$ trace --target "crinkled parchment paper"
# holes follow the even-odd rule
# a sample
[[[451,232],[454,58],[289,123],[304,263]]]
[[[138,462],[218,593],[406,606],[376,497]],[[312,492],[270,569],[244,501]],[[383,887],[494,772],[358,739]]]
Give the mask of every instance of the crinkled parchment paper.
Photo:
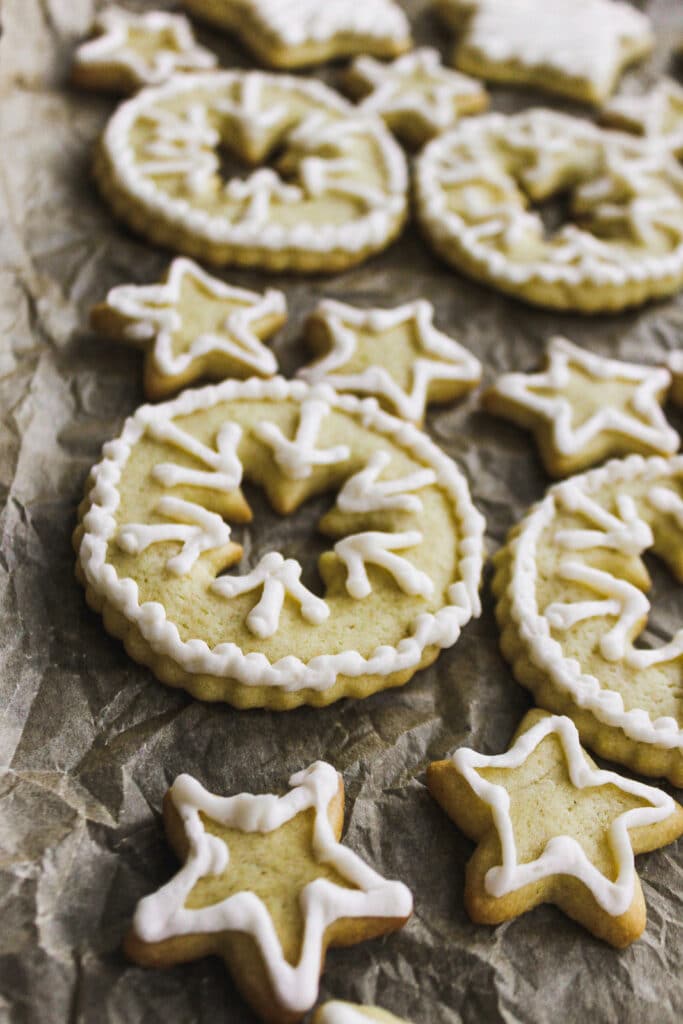
[[[430,798],[424,786],[424,765],[465,743],[487,752],[503,751],[529,700],[498,652],[487,572],[483,617],[467,626],[458,644],[405,688],[357,701],[281,714],[205,705],[156,682],[149,671],[133,663],[87,608],[74,576],[70,536],[86,473],[107,440],[142,400],[140,355],[93,336],[86,328],[88,308],[119,281],[154,282],[170,257],[118,227],[95,191],[88,171],[93,144],[115,101],[74,91],[66,83],[72,45],[88,30],[96,5],[90,0],[5,0],[0,57],[0,483],[3,502],[0,548],[0,782],[0,1021],[16,1024],[253,1022],[220,962],[207,960],[164,972],[127,965],[119,946],[137,900],[163,883],[175,868],[160,822],[161,795],[179,772],[190,772],[219,794],[283,790],[290,773],[322,757],[343,771],[348,793],[346,842],[385,874],[405,881],[414,891],[416,912],[405,930],[386,939],[329,954],[320,995],[376,1002],[420,1024],[464,1022],[673,1021],[683,1019],[683,842],[639,861],[649,913],[647,932],[626,952],[611,951],[550,906],[494,930],[470,924],[463,907],[464,866],[472,848]],[[654,361],[682,342],[682,298],[616,317],[584,319],[526,308],[447,270],[409,226],[401,240],[380,257],[335,278],[309,280],[230,272],[230,280],[260,288],[271,282],[287,291],[291,320],[274,345],[286,373],[304,360],[298,334],[303,317],[324,294],[363,305],[389,305],[422,295],[435,302],[438,323],[479,355],[489,379],[502,369],[535,367],[547,335],[561,332],[601,353]],[[488,519],[490,552],[547,484],[527,435],[478,411],[476,396],[429,416],[429,434],[466,470],[477,505]],[[658,53],[637,75],[645,82],[672,65],[671,48],[683,31],[682,0],[653,0],[642,5],[657,23]],[[658,571],[650,627],[654,637],[669,636],[680,624],[683,600],[664,571]],[[291,523],[272,520],[269,529],[291,555],[306,550],[306,511]],[[422,2],[409,3],[418,41],[452,45]],[[496,89],[493,106],[506,110],[540,101],[535,94]],[[249,61],[215,32],[200,33],[227,65]]]

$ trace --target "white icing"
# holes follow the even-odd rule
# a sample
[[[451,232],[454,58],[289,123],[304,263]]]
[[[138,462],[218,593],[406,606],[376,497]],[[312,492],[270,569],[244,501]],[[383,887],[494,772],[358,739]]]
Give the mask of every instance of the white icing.
[[[659,81],[647,94],[624,94],[616,96],[603,108],[602,115],[605,122],[615,121],[619,127],[639,133],[656,143],[670,148],[675,152],[683,151],[683,88],[669,77]]]
[[[465,49],[482,54],[488,62],[505,64],[511,62],[532,70],[553,71],[567,77],[588,82],[600,96],[609,93],[616,77],[633,47],[643,54],[652,45],[653,35],[649,19],[627,3],[610,0],[534,0],[450,0],[450,6],[468,15],[461,44]]]
[[[211,584],[210,590],[228,599],[262,588],[261,598],[247,616],[246,623],[251,632],[264,639],[273,635],[279,627],[280,616],[286,596],[299,603],[302,617],[312,624],[319,624],[329,617],[330,611],[327,603],[307,589],[300,581],[302,567],[295,559],[284,559],[279,552],[270,552],[263,556],[258,564],[251,572],[241,577],[221,577]]]
[[[504,374],[496,380],[492,392],[532,411],[552,423],[554,449],[563,455],[573,455],[579,453],[600,435],[611,432],[630,438],[660,453],[675,452],[679,445],[679,436],[667,422],[658,400],[670,384],[670,374],[666,369],[608,359],[582,349],[563,338],[552,338],[547,347],[548,366],[545,371],[532,374],[514,373]],[[572,365],[597,380],[619,380],[633,385],[628,409],[603,404],[596,408],[580,424],[574,425],[575,412],[570,397],[564,394],[570,383]],[[540,394],[541,389],[552,394]]]
[[[143,407],[127,420],[120,437],[105,446],[102,460],[93,470],[89,510],[83,518],[84,531],[78,559],[86,582],[106,604],[123,614],[155,652],[170,658],[185,671],[204,672],[220,678],[229,678],[248,686],[269,686],[295,691],[308,688],[323,691],[333,686],[338,676],[389,675],[419,665],[426,646],[448,647],[455,643],[464,624],[481,611],[478,590],[482,572],[484,520],[472,505],[466,481],[454,463],[419,430],[378,410],[376,403],[338,395],[325,387],[312,392],[302,381],[269,380],[230,381],[200,389],[186,390],[172,402]],[[308,397],[322,398],[332,408],[340,409],[379,437],[387,437],[417,463],[434,471],[438,487],[451,507],[458,532],[457,581],[448,586],[447,601],[432,613],[420,613],[411,626],[411,632],[394,647],[386,644],[365,656],[350,648],[316,656],[305,664],[294,653],[273,663],[262,653],[245,654],[233,643],[223,643],[211,648],[200,638],[182,641],[175,623],[168,618],[164,607],[158,602],[140,603],[137,584],[130,578],[120,577],[107,559],[108,544],[118,531],[115,515],[120,502],[119,484],[132,450],[149,428],[150,422],[163,423],[232,401],[247,400],[303,403]]]
[[[282,473],[288,478],[294,480],[304,479],[310,476],[315,466],[331,466],[347,460],[351,454],[348,445],[337,445],[324,449],[315,448],[323,421],[329,413],[330,407],[328,403],[315,397],[302,402],[297,430],[293,439],[285,438],[279,426],[265,420],[255,426],[253,432],[256,437],[271,449],[275,462]]]
[[[220,134],[211,126],[206,109],[196,102],[188,106],[186,110],[176,112],[161,108],[145,111],[142,118],[150,135],[142,148],[145,159],[137,163],[138,170],[145,178],[164,177],[180,177],[191,196],[202,196],[216,179],[220,161],[215,151],[220,141]]]
[[[341,56],[346,52],[343,42],[337,44],[337,37],[358,37],[370,46],[374,40],[388,40],[403,45],[410,40],[410,25],[399,5],[391,0],[364,0],[364,4],[350,4],[347,0],[282,0],[241,0],[234,8],[235,26],[239,27],[240,19],[250,19],[280,46],[294,48],[311,44],[330,43]],[[202,6],[204,0],[200,1],[193,6]]]
[[[386,533],[371,531],[351,535],[336,543],[333,550],[347,569],[346,589],[354,599],[366,598],[372,591],[365,564],[373,564],[383,569],[392,576],[400,588],[407,594],[428,597],[433,593],[434,586],[430,578],[405,558],[395,555],[393,551],[418,546],[422,541],[422,534],[416,530],[399,533]]]
[[[562,693],[568,694],[578,707],[593,714],[599,722],[623,731],[629,738],[663,749],[683,749],[683,730],[675,718],[666,715],[654,720],[644,708],[625,709],[623,695],[609,684],[610,676],[600,679],[584,671],[576,659],[565,653],[560,642],[551,636],[547,612],[539,610],[537,596],[538,572],[537,553],[541,538],[552,526],[558,512],[567,507],[567,483],[550,489],[546,498],[527,515],[511,545],[510,611],[530,659]],[[588,586],[601,592],[607,601],[614,601],[612,614],[619,618],[607,646],[607,658],[615,654],[626,669],[637,671],[669,662],[683,654],[683,630],[679,630],[671,643],[652,650],[637,649],[632,646],[629,635],[632,623],[649,612],[648,598],[628,583],[583,565],[580,572]],[[613,460],[604,467],[573,478],[571,486],[598,501],[603,488],[617,491],[629,483],[650,484],[647,504],[652,504],[652,492],[683,477],[683,456],[645,459],[636,455],[623,460]],[[614,525],[608,522],[604,541],[596,541],[595,548],[615,545]],[[625,531],[622,552],[635,555],[633,535]],[[577,572],[562,562],[562,575]],[[586,513],[573,498],[577,510]],[[590,580],[583,570],[590,570]],[[589,550],[580,545],[576,550]]]
[[[145,524],[127,523],[121,526],[116,534],[115,540],[120,548],[130,554],[139,554],[153,544],[177,541],[182,544],[181,551],[167,560],[166,567],[173,575],[182,576],[188,574],[201,554],[207,551],[225,546],[230,540],[231,529],[220,516],[193,503],[169,496],[163,496],[155,507],[155,512],[177,521],[172,524]]]
[[[612,514],[577,487],[572,479],[556,487],[556,501],[559,508],[583,515],[598,528],[591,530],[575,528],[557,531],[554,542],[566,549],[578,551],[597,547],[616,550],[626,554],[640,554],[654,543],[650,526],[639,517],[635,503],[629,495],[621,494],[616,496],[618,516]]]
[[[196,43],[189,21],[183,16],[159,11],[150,11],[138,15],[120,8],[111,7],[100,13],[95,23],[98,37],[79,46],[74,56],[75,67],[89,68],[113,66],[126,69],[139,85],[153,85],[162,83],[179,71],[190,71],[214,68],[217,63],[216,55]],[[131,43],[129,34],[133,31],[152,40],[157,36],[159,44],[150,55],[142,52]],[[163,43],[164,37],[170,37],[170,46]]]
[[[418,422],[423,419],[426,409],[430,384],[435,381],[477,382],[481,376],[481,364],[469,351],[437,329],[433,323],[434,310],[431,303],[421,299],[392,309],[361,309],[332,300],[324,300],[316,307],[315,316],[323,321],[331,341],[330,351],[321,359],[300,369],[297,375],[311,383],[325,382],[338,390],[381,396],[404,418]],[[383,334],[404,324],[414,327],[416,344],[426,354],[416,358],[412,365],[410,392],[401,387],[386,366],[375,364],[360,372],[343,372],[346,364],[353,359],[357,346],[357,334],[362,331],[376,335],[379,341]],[[382,360],[384,353],[379,352],[378,359]]]
[[[152,468],[152,477],[165,487],[184,485],[196,486],[220,492],[231,492],[239,487],[242,479],[242,465],[236,453],[242,432],[238,424],[227,422],[220,428],[216,436],[216,450],[205,445],[171,421],[159,420],[151,416],[147,423],[147,433],[155,439],[174,446],[191,455],[206,466],[209,470],[199,470],[171,463],[159,463]]]
[[[493,114],[467,118],[427,145],[417,160],[416,190],[419,219],[430,241],[454,263],[483,274],[491,283],[515,292],[531,284],[562,286],[570,303],[583,299],[581,289],[593,288],[591,309],[599,308],[599,298],[593,286],[619,288],[636,283],[646,297],[657,282],[683,275],[683,194],[680,183],[681,171],[670,153],[641,141],[550,110],[534,109],[513,115]],[[577,180],[584,183],[574,193],[575,206],[581,198],[581,227],[569,223],[548,238],[541,217],[528,210],[519,186],[540,198],[566,187],[575,188]],[[641,164],[635,187],[624,188],[625,175]],[[608,219],[614,221],[615,207],[622,219],[617,233],[605,231]],[[658,238],[656,247],[633,245],[639,238]],[[664,210],[668,211],[664,228],[657,228]],[[643,178],[643,163],[650,171]]]
[[[173,376],[184,373],[193,362],[211,353],[223,354],[235,359],[256,373],[266,376],[277,372],[277,362],[273,354],[259,339],[252,327],[255,322],[271,316],[285,316],[286,300],[282,292],[270,288],[263,294],[232,286],[207,273],[197,264],[187,258],[177,258],[171,263],[165,283],[150,285],[120,285],[110,290],[105,303],[120,315],[135,321],[128,328],[127,335],[132,341],[152,342],[154,363],[161,374]],[[179,307],[185,277],[193,278],[212,299],[225,302],[230,309],[220,330],[202,333],[193,339],[187,350],[174,355],[173,334],[182,328],[182,317]]]
[[[357,57],[352,64],[353,73],[370,91],[358,106],[360,110],[382,116],[401,115],[416,117],[425,122],[433,133],[446,129],[458,120],[460,101],[485,96],[481,82],[443,66],[439,52],[433,48],[423,46],[387,64],[366,56]]]
[[[211,794],[189,775],[178,776],[169,793],[184,828],[189,848],[184,866],[164,887],[139,902],[132,925],[137,936],[147,943],[160,942],[176,936],[241,932],[250,935],[259,948],[277,1004],[286,1012],[304,1014],[316,1000],[326,931],[337,920],[359,918],[406,918],[412,913],[412,895],[401,882],[386,880],[361,860],[357,854],[337,841],[328,818],[328,808],[339,789],[339,776],[331,765],[317,761],[307,769],[289,778],[291,789],[285,796],[243,794],[225,798]],[[265,904],[252,892],[242,891],[212,905],[192,910],[184,905],[199,878],[224,872],[229,867],[230,853],[223,841],[205,831],[200,813],[229,828],[250,832],[271,833],[309,808],[315,810],[313,853],[317,862],[330,866],[353,887],[348,889],[320,877],[302,888],[299,899],[304,923],[300,958],[294,966],[286,960],[272,920]]]
[[[421,489],[436,482],[434,471],[430,469],[421,469],[400,478],[378,481],[378,477],[391,461],[391,456],[386,452],[380,450],[373,453],[364,469],[347,479],[337,497],[336,506],[342,513],[364,513],[380,511],[402,511],[419,513],[423,507],[420,498],[410,492]]]
[[[629,910],[635,895],[636,874],[629,830],[649,826],[665,820],[675,812],[675,803],[669,795],[653,787],[589,765],[582,750],[576,728],[570,718],[548,715],[519,737],[511,748],[503,754],[487,756],[463,747],[452,756],[452,762],[480,800],[490,807],[494,824],[500,840],[503,863],[489,869],[485,877],[485,890],[497,899],[543,879],[558,875],[573,876],[586,886],[599,906],[610,916],[619,916]],[[510,808],[510,797],[505,787],[485,780],[478,769],[514,769],[521,766],[548,735],[555,735],[561,744],[571,784],[578,789],[609,786],[645,802],[649,806],[630,809],[616,816],[606,828],[618,873],[614,880],[607,877],[594,865],[578,842],[570,836],[553,836],[538,858],[526,863],[519,863]]]
[[[256,72],[218,71],[197,75],[182,75],[156,89],[147,89],[119,107],[106,127],[101,148],[108,171],[99,179],[106,193],[140,206],[179,235],[188,234],[199,243],[250,254],[253,250],[282,253],[278,268],[295,265],[302,254],[340,252],[353,256],[384,247],[397,229],[406,210],[407,172],[404,155],[382,122],[370,116],[360,117],[354,107],[319,81]],[[251,140],[268,138],[272,132],[274,112],[285,106],[289,114],[278,142],[290,157],[306,144],[292,180],[281,181],[273,170],[259,169],[243,181],[232,180],[220,196],[219,163],[216,150],[221,140],[221,118],[235,129],[234,103],[239,103],[241,124],[249,123]],[[329,218],[320,204],[309,205],[326,193],[351,197],[358,209],[340,221],[332,212]],[[142,161],[132,145],[136,127],[143,122],[154,129]],[[264,209],[275,210],[276,202],[299,212],[284,221],[264,218]],[[166,177],[181,176],[188,194],[171,192],[162,186]],[[354,140],[356,149],[353,161],[339,165]]]
[[[559,631],[566,631],[579,622],[596,617],[617,617],[617,623],[601,637],[599,648],[604,658],[612,662],[621,661],[626,657],[627,647],[637,627],[646,619],[649,609],[649,601],[639,589],[627,581],[617,578],[609,573],[578,562],[566,560],[559,565],[558,576],[565,581],[579,583],[602,596],[604,600],[594,601],[553,602],[546,607],[543,614],[552,628]]]

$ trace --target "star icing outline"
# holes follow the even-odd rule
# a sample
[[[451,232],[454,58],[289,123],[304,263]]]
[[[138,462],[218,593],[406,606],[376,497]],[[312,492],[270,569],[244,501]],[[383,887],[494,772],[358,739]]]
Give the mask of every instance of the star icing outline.
[[[425,126],[421,134],[423,140],[453,125],[464,114],[482,112],[488,105],[488,94],[480,81],[444,66],[438,51],[431,47],[421,47],[388,63],[364,55],[356,58],[351,65],[350,78],[366,93],[358,104],[359,111],[380,115],[389,122],[398,117],[418,118]],[[414,82],[420,75],[430,87],[426,91]],[[406,134],[399,127],[395,126],[396,135]]]
[[[562,337],[552,337],[546,348],[546,366],[544,370],[528,374],[518,372],[503,374],[495,382],[488,394],[487,401],[492,411],[495,398],[500,396],[538,416],[539,421],[552,426],[552,445],[555,453],[562,456],[579,455],[582,449],[602,434],[617,433],[647,445],[655,452],[671,454],[677,450],[681,439],[668,423],[656,396],[666,391],[672,381],[668,369],[606,358],[583,349]],[[644,417],[644,421],[620,409],[602,405],[576,428],[572,426],[573,408],[571,401],[561,394],[570,382],[570,368],[572,364],[581,368],[590,376],[597,379],[617,378],[634,384],[634,389],[630,404]],[[551,398],[533,393],[538,388],[555,391],[557,395]]]
[[[316,1000],[323,961],[325,929],[341,918],[408,918],[412,912],[412,893],[402,882],[385,879],[336,838],[328,817],[328,805],[339,792],[341,777],[331,765],[318,761],[289,779],[290,790],[285,796],[241,794],[230,797],[214,796],[189,775],[178,776],[168,794],[183,823],[189,849],[184,865],[168,883],[139,902],[132,922],[135,935],[144,942],[153,943],[189,934],[240,931],[250,935],[258,945],[275,998],[286,1010],[305,1013]],[[183,905],[199,879],[209,874],[220,874],[228,867],[230,854],[223,840],[204,831],[200,813],[231,828],[235,817],[241,818],[246,832],[272,832],[309,808],[315,811],[313,843],[315,861],[330,865],[356,888],[346,889],[320,877],[300,890],[301,909],[304,922],[299,962],[294,966],[286,960],[273,922],[262,899],[245,889],[220,902],[194,910]]]
[[[98,35],[78,46],[74,58],[75,70],[114,66],[118,71],[128,72],[137,86],[159,85],[178,72],[207,70],[217,66],[218,60],[215,54],[198,44],[189,21],[185,16],[161,11],[149,11],[137,14],[122,8],[112,7],[100,13],[93,26]],[[176,49],[160,46],[149,58],[139,53],[129,40],[131,30],[161,39],[170,32]]]
[[[157,373],[171,385],[173,378],[191,371],[194,363],[214,353],[236,360],[257,375],[267,377],[278,373],[278,363],[272,351],[264,344],[251,327],[252,323],[271,316],[278,320],[277,325],[267,332],[266,337],[276,331],[287,316],[286,298],[282,292],[271,288],[262,294],[233,286],[209,274],[193,261],[179,256],[169,265],[164,282],[146,285],[119,285],[109,291],[103,307],[113,310],[129,321],[123,332],[126,341],[146,349],[146,355]],[[201,333],[193,339],[186,351],[173,354],[173,335],[182,328],[183,318],[178,308],[182,298],[183,282],[188,275],[216,300],[240,304],[227,313],[223,332],[214,331]],[[203,373],[197,366],[195,379]]]
[[[481,365],[474,355],[456,341],[437,329],[433,324],[434,308],[428,301],[421,299],[392,309],[362,309],[332,300],[322,300],[311,319],[325,326],[328,350],[325,355],[298,370],[296,375],[311,384],[327,384],[338,390],[383,398],[394,414],[417,423],[423,422],[429,400],[429,389],[432,382],[452,381],[463,385],[462,391],[477,385],[481,378]],[[386,367],[380,364],[384,357],[391,366],[391,348],[385,355],[379,340],[383,334],[405,323],[415,323],[417,344],[426,353],[413,361],[411,370],[412,386],[409,392],[400,386]],[[357,332],[363,330],[377,336],[379,349],[376,363],[361,372],[342,373],[344,365],[352,359],[357,349]]]
[[[628,910],[634,898],[637,878],[633,848],[628,833],[629,828],[644,827],[664,821],[676,812],[676,803],[669,795],[653,787],[588,764],[574,722],[565,716],[544,714],[540,720],[519,735],[511,747],[501,755],[484,755],[468,748],[461,748],[449,759],[477,797],[491,809],[492,820],[500,842],[502,863],[488,869],[484,883],[487,893],[495,898],[500,898],[537,881],[557,875],[571,875],[587,887],[598,905],[611,917],[619,916]],[[613,785],[623,793],[650,803],[650,808],[634,808],[617,815],[609,826],[610,849],[617,864],[617,878],[613,882],[595,866],[577,841],[567,836],[559,836],[549,840],[539,857],[525,864],[518,864],[508,790],[504,786],[489,782],[480,776],[478,768],[520,768],[548,735],[557,735],[571,783],[577,790]]]
[[[612,98],[602,111],[601,119],[604,124],[642,136],[654,144],[673,151],[677,155],[683,155],[683,88],[671,78],[663,78],[648,92],[641,94],[620,94]],[[673,126],[667,126],[670,117],[673,121]]]

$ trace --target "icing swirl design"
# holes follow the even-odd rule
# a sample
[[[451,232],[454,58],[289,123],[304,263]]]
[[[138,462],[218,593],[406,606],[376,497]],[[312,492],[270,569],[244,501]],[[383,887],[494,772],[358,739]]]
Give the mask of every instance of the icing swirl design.
[[[652,648],[635,644],[647,621],[650,605],[645,593],[650,581],[641,557],[650,547],[664,560],[678,579],[683,578],[683,562],[679,554],[683,524],[683,457],[630,457],[553,486],[544,500],[527,515],[498,556],[494,587],[498,600],[497,614],[503,630],[502,645],[520,681],[532,690],[542,706],[571,715],[587,745],[643,774],[666,775],[676,784],[683,782],[683,710],[679,697],[683,654],[683,628],[668,643]]]
[[[438,252],[459,269],[530,302],[546,306],[591,311],[616,309],[641,303],[651,297],[676,292],[683,282],[683,171],[668,151],[643,141],[598,128],[582,120],[548,110],[536,109],[514,115],[492,114],[464,120],[456,128],[431,142],[418,159],[417,182],[418,216],[429,239]],[[571,211],[580,224],[570,222],[548,236],[540,215],[527,209],[528,201],[542,201],[565,188],[571,188]]]
[[[97,181],[117,212],[136,227],[155,241],[220,264],[260,265],[279,270],[335,269],[352,264],[385,247],[400,229],[406,213],[407,171],[403,153],[380,120],[358,113],[349,103],[318,81],[252,72],[222,71],[179,77],[159,88],[144,90],[117,110],[105,130],[96,164]],[[251,162],[260,162],[277,146],[282,153],[276,169],[261,166],[244,178],[234,178],[226,183],[221,179],[219,149],[227,147]]]
[[[331,389],[278,379],[234,381],[185,393],[171,403],[139,408],[92,472],[89,500],[77,538],[80,572],[91,599],[102,610],[112,631],[126,638],[129,649],[164,678],[195,693],[195,681],[211,675],[214,698],[246,704],[326,703],[348,692],[363,695],[406,678],[456,640],[465,621],[480,611],[478,592],[483,556],[483,521],[472,505],[465,481],[453,463],[418,430],[380,411],[374,401],[336,395]],[[289,515],[310,496],[328,489],[339,490],[338,501],[319,523],[322,531],[337,541],[318,561],[325,592],[320,596],[301,581],[302,565],[278,551],[268,551],[242,574],[218,575],[236,565],[242,553],[223,517],[247,522],[252,514],[239,488],[243,478],[262,486],[277,510]],[[366,638],[359,633],[354,605],[364,601],[364,621],[373,624]],[[198,619],[187,619],[194,605],[202,609]],[[439,551],[425,538],[439,534]],[[174,665],[172,673],[158,669],[161,661]]]

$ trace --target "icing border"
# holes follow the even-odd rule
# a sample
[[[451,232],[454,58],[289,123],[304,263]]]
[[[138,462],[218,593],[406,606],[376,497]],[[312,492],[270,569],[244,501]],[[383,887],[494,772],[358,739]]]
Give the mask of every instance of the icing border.
[[[206,673],[250,686],[269,686],[292,692],[304,689],[323,691],[332,687],[339,676],[388,675],[418,666],[427,646],[451,647],[456,641],[464,624],[482,612],[478,591],[483,568],[485,520],[472,501],[466,479],[456,464],[419,429],[380,410],[375,400],[337,394],[324,384],[311,389],[305,382],[276,377],[268,379],[230,380],[203,388],[184,391],[175,400],[154,406],[144,405],[125,421],[120,436],[104,445],[102,460],[91,470],[90,506],[82,521],[84,531],[77,557],[88,585],[135,626],[155,653],[168,656],[190,674]],[[301,400],[319,394],[331,407],[358,417],[366,429],[373,429],[406,450],[410,456],[434,470],[438,483],[451,499],[458,528],[458,568],[462,578],[448,587],[448,603],[436,612],[417,615],[412,635],[404,637],[396,647],[382,645],[367,658],[352,650],[317,656],[306,664],[292,654],[272,664],[263,653],[244,654],[234,643],[221,643],[211,650],[202,639],[181,640],[176,625],[168,620],[164,606],[158,602],[139,603],[137,583],[129,577],[120,578],[106,559],[107,547],[118,529],[114,516],[119,503],[118,484],[132,448],[146,431],[149,412],[168,417],[187,415],[228,400]]]

